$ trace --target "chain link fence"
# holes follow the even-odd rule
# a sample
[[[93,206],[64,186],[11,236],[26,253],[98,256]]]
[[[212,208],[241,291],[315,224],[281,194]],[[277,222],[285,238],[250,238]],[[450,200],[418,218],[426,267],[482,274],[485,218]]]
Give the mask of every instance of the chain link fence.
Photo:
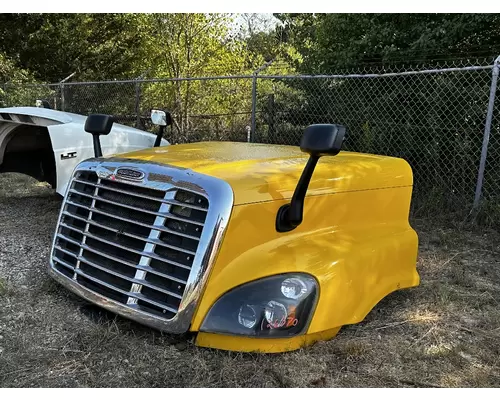
[[[4,85],[0,101],[2,106],[34,105],[36,99],[46,99],[53,108],[81,114],[106,113],[114,115],[118,122],[146,130],[154,130],[149,121],[149,113],[152,108],[170,110],[175,124],[165,133],[171,143],[211,140],[247,141],[277,144],[298,145],[305,127],[314,123],[340,123],[348,128],[345,150],[402,157],[411,164],[414,174],[413,214],[441,215],[456,212],[468,212],[480,199],[487,212],[483,215],[500,214],[500,139],[499,124],[500,100],[494,104],[498,67],[497,63],[483,61],[474,65],[447,64],[434,69],[416,68],[410,70],[390,68],[375,68],[339,75],[311,76],[291,76],[271,75],[269,69],[247,76],[216,77],[95,82],[71,82],[43,85]]]

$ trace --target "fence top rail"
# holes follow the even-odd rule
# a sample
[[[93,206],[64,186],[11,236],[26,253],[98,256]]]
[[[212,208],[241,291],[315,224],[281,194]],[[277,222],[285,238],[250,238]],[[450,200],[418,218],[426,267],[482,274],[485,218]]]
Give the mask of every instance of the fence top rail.
[[[113,80],[93,81],[66,82],[64,83],[16,83],[8,82],[3,85],[13,85],[36,86],[46,86],[55,87],[68,86],[87,85],[110,84],[126,84],[149,83],[169,82],[184,81],[200,81],[215,80],[238,79],[251,79],[255,77],[252,75],[234,75],[230,76],[219,76],[197,77],[166,78],[144,79]]]
[[[374,73],[358,74],[349,74],[327,75],[259,75],[258,79],[331,79],[360,78],[374,78],[387,77],[402,76],[424,74],[432,74],[452,72],[483,70],[493,69],[493,64],[488,66],[478,66],[460,67],[436,69],[422,70],[408,71],[388,73],[372,74]]]
[[[351,74],[333,74],[311,75],[243,75],[221,76],[193,77],[167,78],[116,80],[90,81],[55,83],[46,84],[42,83],[15,83],[9,82],[3,84],[5,85],[44,86],[52,87],[108,84],[126,84],[149,83],[169,82],[190,81],[228,80],[231,79],[338,79],[361,78],[377,78],[401,76],[428,74],[433,74],[468,71],[488,70],[493,68],[494,64],[491,65],[444,68],[421,70],[406,71],[398,72]]]

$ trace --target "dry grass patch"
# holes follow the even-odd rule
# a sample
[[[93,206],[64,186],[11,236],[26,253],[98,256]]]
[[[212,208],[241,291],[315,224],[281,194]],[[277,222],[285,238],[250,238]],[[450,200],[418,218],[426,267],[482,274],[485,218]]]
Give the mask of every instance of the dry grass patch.
[[[420,237],[418,269],[421,275],[421,286],[395,293],[386,298],[359,324],[342,328],[335,339],[287,354],[243,354],[194,347],[191,336],[169,336],[115,316],[84,302],[48,278],[46,271],[50,246],[60,203],[51,190],[28,179],[20,181],[12,174],[0,175],[0,293],[0,387],[186,387],[365,387],[438,386],[455,387],[500,386],[500,236],[496,231],[476,232],[434,227],[423,221],[415,225]]]

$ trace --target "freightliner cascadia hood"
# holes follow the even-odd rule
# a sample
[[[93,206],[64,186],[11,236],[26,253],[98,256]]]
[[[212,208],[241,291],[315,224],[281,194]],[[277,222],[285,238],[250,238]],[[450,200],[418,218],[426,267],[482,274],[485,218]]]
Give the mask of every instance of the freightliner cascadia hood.
[[[234,205],[285,199],[291,198],[309,155],[300,151],[300,147],[290,146],[228,142],[200,142],[190,144],[172,145],[160,148],[155,148],[123,154],[120,157],[165,164],[188,169],[227,181],[233,189],[235,197]],[[325,156],[321,158],[312,177],[307,194],[309,196],[350,191],[369,190],[413,185],[412,169],[404,159],[350,152],[341,152],[336,156]]]

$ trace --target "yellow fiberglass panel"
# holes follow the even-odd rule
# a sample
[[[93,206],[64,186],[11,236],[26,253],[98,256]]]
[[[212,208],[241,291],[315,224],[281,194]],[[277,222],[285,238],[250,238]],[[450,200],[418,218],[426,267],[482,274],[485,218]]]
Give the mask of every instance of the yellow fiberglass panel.
[[[143,150],[123,155],[128,158],[145,160],[191,169],[196,172],[222,179],[230,184],[233,189],[235,205],[276,200],[283,200],[291,198],[301,174],[307,161],[308,155],[300,151],[299,147],[225,142],[201,142],[197,143],[167,146]],[[341,152],[336,156],[325,156],[320,159],[309,184],[307,196],[315,196],[324,194],[412,185],[412,176],[410,167],[403,159],[365,154],[346,152]]]
[[[286,201],[256,203],[234,207],[221,249],[208,281],[191,325],[191,330],[197,331],[210,308],[220,296],[236,286],[267,276],[291,272],[304,272],[313,275],[319,282],[319,301],[306,334],[328,331],[346,324],[358,323],[386,295],[396,290],[419,285],[419,279],[416,266],[418,237],[407,221],[412,187],[402,187],[341,193],[306,197],[303,222],[293,231],[279,234],[275,229],[275,220],[278,209]]]
[[[310,345],[318,341],[332,339],[338,332],[340,328],[336,328],[329,330],[315,333],[283,338],[261,338],[234,336],[201,332],[197,334],[196,343],[198,346],[215,348],[224,350],[250,352],[258,352],[273,353],[291,351]]]
[[[199,345],[230,350],[270,352],[292,350],[316,341],[333,337],[343,325],[360,322],[381,299],[395,290],[417,286],[420,280],[416,267],[418,238],[408,221],[413,181],[412,171],[408,163],[398,158],[347,152],[321,158],[312,176],[305,199],[303,221],[296,229],[285,233],[277,233],[275,223],[278,210],[283,204],[289,203],[308,158],[298,147],[226,142],[220,143],[198,143],[168,146],[129,153],[124,156],[188,169],[226,181],[231,185],[234,195],[234,205],[224,239],[199,301],[190,327],[191,331],[198,331],[207,313],[217,300],[233,288],[264,277],[293,272],[309,273],[319,282],[319,297],[308,328],[302,335],[288,338],[256,338],[199,332],[196,340]]]

